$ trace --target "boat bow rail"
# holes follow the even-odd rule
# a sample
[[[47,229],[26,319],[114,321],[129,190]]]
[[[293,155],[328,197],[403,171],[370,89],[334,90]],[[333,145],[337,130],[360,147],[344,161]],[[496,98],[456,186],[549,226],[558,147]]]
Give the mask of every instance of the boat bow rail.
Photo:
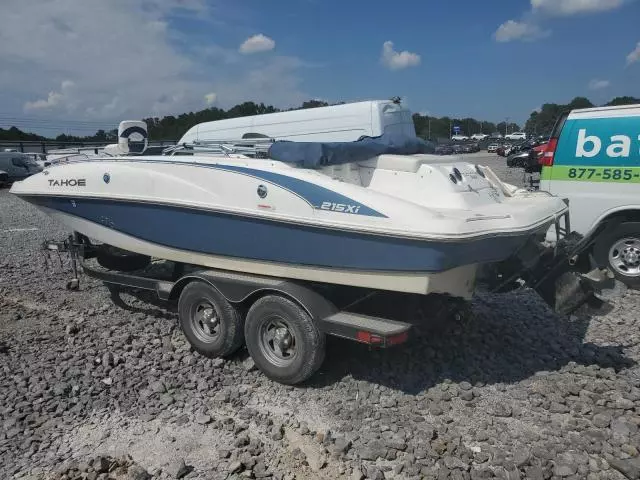
[[[226,140],[196,141],[184,143],[169,147],[163,150],[163,154],[171,156],[175,155],[200,153],[221,154],[227,156],[238,155],[242,155],[255,158],[268,158],[269,147],[277,140],[272,138],[254,138],[256,139]]]

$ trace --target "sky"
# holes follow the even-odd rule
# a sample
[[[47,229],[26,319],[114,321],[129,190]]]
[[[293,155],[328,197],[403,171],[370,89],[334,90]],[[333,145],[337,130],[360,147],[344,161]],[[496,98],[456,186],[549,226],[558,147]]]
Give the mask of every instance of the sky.
[[[525,122],[531,112],[547,102],[566,103],[576,96],[586,96],[598,105],[623,94],[640,97],[640,0],[421,0],[386,2],[373,0],[103,0],[2,0],[0,43],[0,127],[11,125],[45,134],[59,131],[92,133],[98,128],[115,128],[120,120],[181,113],[213,106],[226,108],[250,99],[283,108],[298,105],[309,99],[346,102],[400,96],[412,111],[437,116],[473,117],[484,120]]]

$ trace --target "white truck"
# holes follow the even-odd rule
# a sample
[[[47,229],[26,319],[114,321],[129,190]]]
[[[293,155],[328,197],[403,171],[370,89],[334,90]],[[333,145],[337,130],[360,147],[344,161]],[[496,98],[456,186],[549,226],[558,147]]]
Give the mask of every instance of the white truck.
[[[236,140],[262,136],[282,140],[320,142],[356,141],[363,136],[377,137],[385,133],[394,133],[415,136],[415,128],[411,112],[397,101],[389,100],[375,100],[331,106],[274,113],[200,123],[187,131],[180,140],[178,144],[222,140]]]
[[[593,236],[592,257],[599,267],[606,267],[620,280],[630,286],[640,287],[640,104],[635,105],[581,109],[564,113],[556,123],[549,142],[540,160],[543,166],[540,189],[569,200],[572,229],[585,236]]]

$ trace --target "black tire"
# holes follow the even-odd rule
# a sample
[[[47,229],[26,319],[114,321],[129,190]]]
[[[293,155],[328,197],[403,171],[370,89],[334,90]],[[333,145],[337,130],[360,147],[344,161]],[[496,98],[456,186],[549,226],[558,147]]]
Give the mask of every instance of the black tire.
[[[594,257],[598,265],[606,267],[612,272],[617,279],[631,287],[640,287],[640,273],[631,273],[636,266],[636,262],[621,262],[622,265],[615,262],[611,258],[610,253],[615,257],[617,256],[612,250],[616,247],[620,246],[625,239],[629,239],[627,246],[640,254],[640,251],[635,247],[640,247],[640,222],[626,222],[618,225],[611,229],[611,231],[606,231],[596,240],[593,251]],[[637,264],[640,270],[640,257]],[[618,259],[621,253],[618,249]]]
[[[302,382],[310,377],[320,368],[325,356],[325,335],[320,332],[307,312],[291,300],[279,296],[269,295],[260,299],[253,304],[247,315],[245,323],[245,336],[247,348],[251,356],[258,367],[268,378],[281,383],[291,385]],[[285,329],[287,333],[283,341],[289,340],[288,352],[295,351],[286,358],[282,358],[275,350],[276,339],[270,342],[264,339],[269,333],[275,331],[279,336]]]
[[[199,281],[193,281],[184,288],[179,296],[178,309],[180,326],[185,336],[195,351],[209,358],[229,356],[238,350],[243,344],[243,330],[242,317],[234,305],[228,302],[220,292],[207,283]],[[207,307],[211,308],[215,322],[207,322]]]
[[[146,268],[151,263],[151,257],[124,250],[108,245],[102,245],[97,250],[96,255],[96,259],[99,265],[110,270],[116,270],[124,272],[130,272]]]

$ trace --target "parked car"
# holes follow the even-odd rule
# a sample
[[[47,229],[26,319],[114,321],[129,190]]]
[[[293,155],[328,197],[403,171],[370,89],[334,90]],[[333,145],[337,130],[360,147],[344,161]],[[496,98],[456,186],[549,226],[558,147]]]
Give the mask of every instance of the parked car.
[[[525,173],[537,173],[541,172],[542,168],[539,162],[539,153],[533,149],[527,151],[523,151],[510,155],[507,160],[507,166],[513,168],[520,168],[524,169]]]
[[[465,148],[465,153],[475,153],[480,152],[480,148],[478,144],[479,143],[469,143],[464,146]]]
[[[503,136],[502,134],[498,132],[493,132],[489,137],[490,139],[495,140],[499,140],[503,138]]]
[[[496,153],[496,152],[499,147],[499,145],[495,143],[492,143],[488,145],[487,150],[488,153]]]
[[[511,150],[511,145],[509,144],[504,144],[502,145],[501,145],[497,148],[496,153],[500,156],[501,156],[505,157],[509,155]]]
[[[469,140],[469,137],[465,135],[453,135],[451,138],[452,141],[465,141]]]
[[[523,152],[517,152],[509,155],[506,163],[508,167],[515,168],[524,168],[528,164],[528,160],[530,155],[530,151],[525,151]],[[537,161],[537,155],[536,158]]]
[[[459,154],[466,153],[465,150],[466,146],[462,144],[455,144],[450,147],[453,149],[453,153],[455,154]]]
[[[471,137],[472,140],[481,141],[482,141],[489,137],[489,135],[488,134],[478,133],[477,134],[473,134]]]
[[[42,172],[43,168],[27,155],[17,152],[0,152],[0,170],[5,171],[8,177],[7,183],[22,180],[36,173]]]
[[[0,172],[0,187],[3,187],[9,183],[9,176],[7,172],[1,171]]]
[[[454,149],[449,145],[439,145],[435,147],[435,152],[433,152],[437,155],[451,155],[454,153]]]
[[[512,140],[526,140],[527,137],[525,132],[512,132],[512,133],[505,135],[505,139]]]

